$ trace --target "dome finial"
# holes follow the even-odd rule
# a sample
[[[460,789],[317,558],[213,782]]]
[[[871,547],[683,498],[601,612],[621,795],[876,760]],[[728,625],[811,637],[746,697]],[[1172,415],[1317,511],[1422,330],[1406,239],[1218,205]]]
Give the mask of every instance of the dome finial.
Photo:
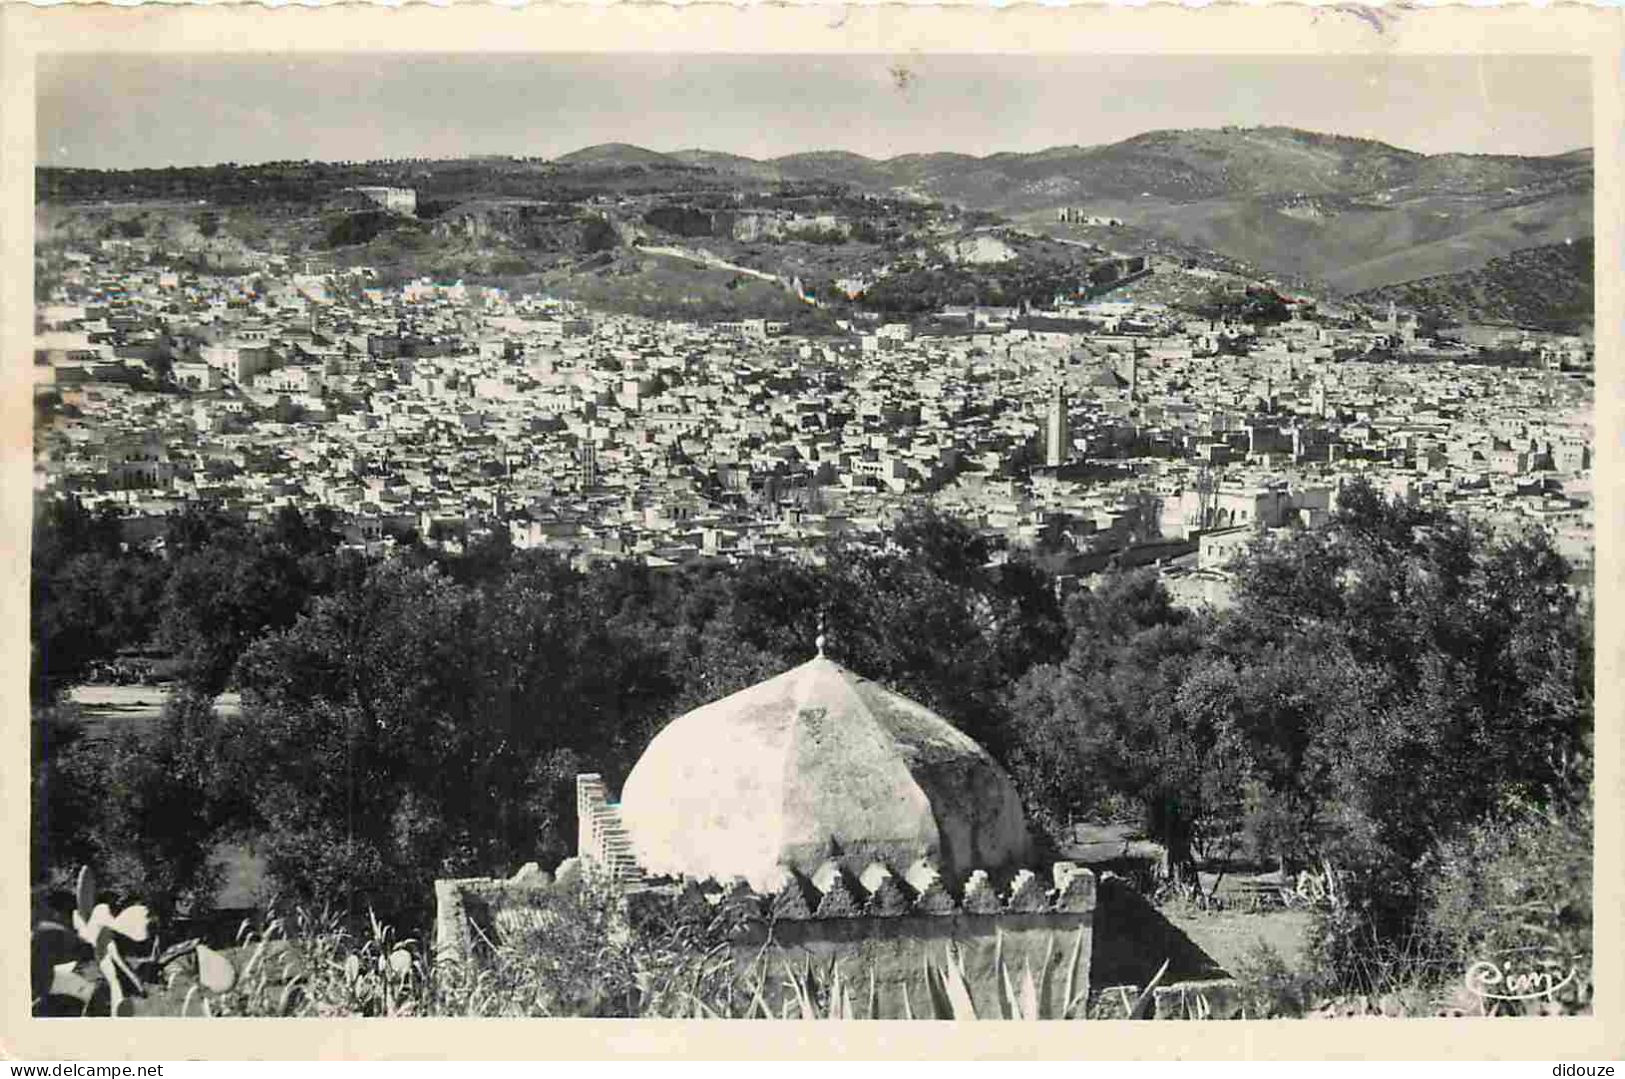
[[[826,634],[826,617],[824,612],[820,612],[818,619],[818,631],[815,641],[817,652],[817,658],[821,659],[826,658],[825,654]]]

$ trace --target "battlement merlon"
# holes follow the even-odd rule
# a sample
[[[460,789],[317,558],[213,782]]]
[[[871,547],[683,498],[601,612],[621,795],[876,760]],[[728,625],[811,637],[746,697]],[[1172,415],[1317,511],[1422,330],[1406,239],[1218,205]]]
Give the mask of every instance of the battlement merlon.
[[[681,897],[684,901],[718,907],[721,903],[744,904],[764,919],[799,921],[910,916],[1092,914],[1096,904],[1097,879],[1093,872],[1073,862],[1055,862],[1051,868],[1050,881],[1029,868],[995,877],[984,870],[973,870],[963,881],[949,882],[929,862],[920,861],[901,874],[882,862],[873,862],[855,877],[832,859],[809,876],[787,868],[785,882],[776,892],[759,892],[741,880],[694,879],[650,880],[641,887],[649,891]]]

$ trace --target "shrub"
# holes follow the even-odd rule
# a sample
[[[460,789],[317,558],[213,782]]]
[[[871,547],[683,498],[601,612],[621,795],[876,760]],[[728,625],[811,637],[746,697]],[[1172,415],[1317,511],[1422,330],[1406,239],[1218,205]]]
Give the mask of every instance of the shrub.
[[[1424,927],[1435,949],[1460,972],[1475,963],[1515,954],[1549,958],[1561,972],[1576,971],[1573,991],[1558,993],[1559,1001],[1582,1006],[1590,997],[1592,932],[1592,810],[1589,803],[1565,813],[1521,809],[1483,821],[1440,849],[1424,909]]]
[[[602,216],[590,215],[583,221],[578,242],[579,253],[590,255],[611,250],[618,244],[618,235],[612,224]]]
[[[31,879],[36,883],[65,883],[72,866],[83,862],[93,848],[90,827],[98,798],[95,786],[95,769],[84,762],[95,755],[92,746],[87,746],[78,718],[70,709],[48,706],[33,709],[31,731]]]
[[[1259,938],[1247,951],[1234,972],[1237,981],[1240,986],[1244,1016],[1251,1019],[1300,1018],[1309,1010],[1313,1002],[1314,979],[1306,973],[1293,970],[1275,948]]]
[[[1306,951],[1307,967],[1314,984],[1331,995],[1378,995],[1409,990],[1419,985],[1439,985],[1453,976],[1450,964],[1440,959],[1423,933],[1413,924],[1409,930],[1395,932],[1388,918],[1356,903],[1318,910],[1310,928]]]
[[[329,227],[326,236],[326,247],[333,248],[366,244],[378,236],[393,229],[399,221],[387,212],[367,210],[348,214],[332,223]]]
[[[743,1014],[748,1004],[728,946],[730,912],[698,912],[674,900],[641,905],[630,913],[607,884],[586,877],[539,893],[525,911],[522,925],[513,917],[499,941],[482,936],[468,961],[430,959],[422,942],[398,937],[374,916],[353,930],[339,913],[299,908],[270,922],[262,933],[242,933],[237,954],[248,959],[228,993],[204,994],[210,1015],[271,1016],[693,1017]]]

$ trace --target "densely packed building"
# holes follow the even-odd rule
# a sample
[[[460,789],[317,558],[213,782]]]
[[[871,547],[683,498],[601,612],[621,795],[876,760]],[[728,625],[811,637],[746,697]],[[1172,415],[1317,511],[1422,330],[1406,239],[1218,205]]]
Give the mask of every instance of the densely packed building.
[[[1546,526],[1580,571],[1589,573],[1592,546],[1590,345],[1579,338],[1480,329],[1462,346],[1424,345],[1397,315],[1354,321],[1299,316],[1270,326],[1214,322],[1131,296],[1059,305],[1041,321],[983,307],[947,310],[929,327],[849,321],[838,335],[797,338],[765,319],[703,325],[596,312],[547,297],[423,280],[386,288],[367,270],[338,271],[268,254],[221,274],[171,268],[136,241],[108,241],[99,250],[68,252],[36,314],[37,489],[120,506],[131,543],[162,536],[164,517],[189,502],[210,500],[257,520],[285,505],[336,510],[348,543],[379,553],[409,534],[452,550],[500,530],[518,547],[554,547],[578,559],[635,558],[660,567],[706,558],[812,557],[830,534],[881,544],[894,513],[923,493],[1005,543],[1049,557],[1062,573],[1087,576],[1111,562],[1157,564],[1181,600],[1223,602],[1226,560],[1258,531],[1317,522],[1350,476],[1449,505],[1498,527]],[[1522,351],[1525,366],[1486,366],[1476,352],[1485,345]]]

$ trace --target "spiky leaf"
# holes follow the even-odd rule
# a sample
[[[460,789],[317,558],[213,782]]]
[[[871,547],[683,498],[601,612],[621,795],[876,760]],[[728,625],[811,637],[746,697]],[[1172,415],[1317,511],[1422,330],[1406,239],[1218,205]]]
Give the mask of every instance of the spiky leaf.
[[[1077,977],[1085,938],[1083,930],[1079,930],[1076,935],[1074,946],[1068,965],[1065,986],[1064,998],[1066,1002],[1067,1014],[1071,1012],[1081,997],[1087,994],[1087,986],[1081,993],[1077,988]]]
[[[958,953],[951,941],[947,948],[947,964],[944,974],[944,982],[952,1009],[952,1018],[961,1021],[973,1020],[977,1018],[961,961]]]
[[[948,997],[942,978],[932,966],[928,956],[924,960],[925,980],[932,1017],[939,1020],[954,1019],[953,1009]]]
[[[88,864],[81,868],[76,885],[76,912],[82,921],[89,922],[94,909],[97,883],[94,872]]]
[[[111,929],[134,942],[144,942],[148,939],[150,916],[147,906],[137,904],[123,910],[111,919]]]
[[[1156,974],[1141,992],[1131,1008],[1128,1018],[1136,1020],[1143,1020],[1151,1017],[1155,999],[1155,990],[1167,971],[1171,960],[1166,958]]]
[[[200,943],[196,947],[199,983],[207,990],[214,993],[223,993],[228,991],[236,984],[237,972],[231,961],[224,955]]]
[[[1049,1018],[1041,1013],[1041,1002],[1036,981],[1029,963],[1024,963],[1021,991],[1021,1017],[1030,1020]]]

